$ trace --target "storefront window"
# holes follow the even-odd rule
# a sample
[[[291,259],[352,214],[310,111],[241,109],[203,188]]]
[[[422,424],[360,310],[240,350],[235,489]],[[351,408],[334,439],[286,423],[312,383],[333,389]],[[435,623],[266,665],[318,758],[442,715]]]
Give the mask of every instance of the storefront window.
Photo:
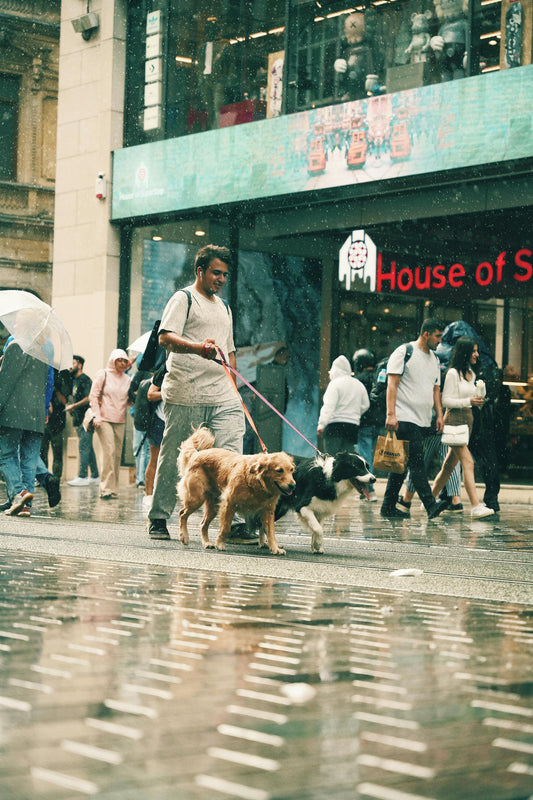
[[[284,0],[255,0],[245,3],[234,0],[135,0],[129,4],[128,29],[128,84],[126,138],[129,144],[219,128],[256,120],[281,113],[281,83],[284,55]]]
[[[237,350],[237,367],[245,378],[267,396],[272,387],[268,382],[281,370],[258,371],[258,365],[282,365],[286,381],[280,393],[269,398],[308,440],[315,441],[319,394],[321,262],[312,258],[251,250],[242,247],[237,253],[222,295],[231,305],[234,325],[234,339]],[[134,341],[140,335],[152,329],[155,321],[160,319],[167,302],[176,291],[195,282],[194,261],[197,251],[208,242],[227,244],[229,232],[225,225],[203,219],[170,222],[135,228],[131,238],[131,278],[128,341]],[[253,399],[253,393],[249,389],[246,402],[251,401],[254,417],[267,438],[275,429],[278,439],[271,438],[267,444],[270,451],[284,449],[294,454],[309,455],[309,446],[289,425],[283,424],[273,412],[266,413],[267,407]],[[249,429],[247,435],[253,446],[258,447],[254,434]],[[282,358],[275,358],[278,351],[283,351]],[[242,390],[244,385],[238,378],[237,384]]]
[[[126,115],[124,142],[128,145],[220,128],[317,107],[425,86],[531,63],[531,43],[523,33],[532,25],[532,7],[506,0],[382,0],[354,7],[339,0],[261,0],[131,0],[128,4]]]
[[[524,298],[520,299],[512,299],[510,305],[510,335],[509,358],[503,372],[504,380],[510,394],[511,409],[510,418],[509,460],[508,473],[509,477],[520,480],[531,476],[531,455],[533,444],[533,298]]]

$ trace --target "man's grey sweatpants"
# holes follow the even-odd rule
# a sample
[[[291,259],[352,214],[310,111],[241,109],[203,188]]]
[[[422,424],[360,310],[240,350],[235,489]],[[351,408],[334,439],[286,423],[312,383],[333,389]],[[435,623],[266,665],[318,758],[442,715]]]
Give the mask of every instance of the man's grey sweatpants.
[[[235,404],[218,406],[184,406],[164,403],[165,428],[157,465],[152,505],[148,515],[150,519],[169,519],[173,512],[177,502],[177,490],[178,474],[177,461],[179,448],[184,440],[200,425],[208,427],[215,436],[215,445],[242,454],[242,444],[245,427],[244,414],[240,405]]]

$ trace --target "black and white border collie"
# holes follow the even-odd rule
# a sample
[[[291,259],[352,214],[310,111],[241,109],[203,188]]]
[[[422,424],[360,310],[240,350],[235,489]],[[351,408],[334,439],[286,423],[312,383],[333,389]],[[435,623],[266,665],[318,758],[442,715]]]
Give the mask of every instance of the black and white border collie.
[[[323,534],[322,521],[337,512],[354,489],[368,499],[368,486],[376,481],[375,476],[370,472],[368,463],[356,453],[343,451],[334,456],[320,454],[313,458],[295,458],[296,468],[294,474],[296,488],[290,496],[281,496],[276,506],[275,519],[278,520],[291,510],[295,511],[306,529],[310,532],[312,537],[311,548],[313,553],[323,553]]]

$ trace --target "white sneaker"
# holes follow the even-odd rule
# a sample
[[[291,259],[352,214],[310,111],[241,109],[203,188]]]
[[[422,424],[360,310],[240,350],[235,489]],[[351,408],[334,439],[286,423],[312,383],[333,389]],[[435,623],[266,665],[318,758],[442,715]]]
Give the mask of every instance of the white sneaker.
[[[88,480],[89,484],[100,484],[100,477],[89,477]]]
[[[15,495],[12,501],[11,507],[4,511],[4,514],[11,516],[18,515],[25,506],[33,499],[34,495],[26,490],[22,490],[21,492]]]
[[[477,519],[483,518],[494,514],[494,510],[487,507],[484,503],[480,503],[471,510],[471,517]]]
[[[83,478],[79,476],[67,482],[69,484],[67,485],[76,486],[86,486],[90,484],[91,479],[87,477]]]

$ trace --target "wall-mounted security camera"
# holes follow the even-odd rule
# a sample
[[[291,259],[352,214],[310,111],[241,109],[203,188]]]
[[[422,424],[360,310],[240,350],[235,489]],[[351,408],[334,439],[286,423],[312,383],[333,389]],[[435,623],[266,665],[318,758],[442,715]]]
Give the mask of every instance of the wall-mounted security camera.
[[[91,12],[72,20],[72,25],[76,33],[81,33],[82,37],[85,41],[89,40],[94,32],[98,29],[100,24],[98,12]]]
[[[99,172],[96,179],[95,186],[95,195],[97,199],[102,200],[106,199],[106,192],[107,190],[105,174],[103,172]]]

